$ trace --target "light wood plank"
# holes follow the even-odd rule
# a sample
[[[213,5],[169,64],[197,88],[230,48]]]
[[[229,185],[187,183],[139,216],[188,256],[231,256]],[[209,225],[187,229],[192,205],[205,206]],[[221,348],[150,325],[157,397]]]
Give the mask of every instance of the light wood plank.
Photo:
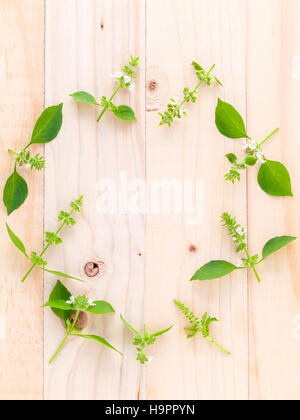
[[[298,102],[300,90],[300,82],[296,75],[296,69],[292,67],[293,57],[299,54],[300,34],[298,19],[300,8],[299,0],[263,0],[248,1],[248,65],[247,69],[248,101],[248,131],[257,138],[263,138],[268,131],[280,126],[280,134],[267,144],[264,150],[269,159],[278,160],[285,164],[290,170],[296,196],[292,199],[270,197],[261,191],[257,184],[255,171],[249,171],[249,205],[250,245],[254,253],[260,250],[268,239],[283,234],[299,236],[299,212],[300,204],[298,194],[300,180],[298,158],[300,150],[299,141],[299,131]],[[299,399],[300,379],[299,356],[300,342],[293,335],[293,320],[300,314],[299,299],[300,294],[299,279],[299,243],[295,243],[271,258],[261,266],[260,271],[263,281],[261,285],[256,284],[254,276],[250,276],[250,398],[267,400],[272,399]]]
[[[42,277],[41,272],[35,271],[25,285],[20,284],[22,277],[28,268],[28,264],[9,240],[4,223],[7,220],[13,230],[23,239],[28,250],[34,249],[39,250],[42,245],[43,219],[43,178],[42,174],[32,173],[22,169],[19,173],[26,178],[29,186],[29,196],[24,206],[7,219],[2,200],[0,205],[2,226],[0,232],[1,251],[0,268],[1,275],[0,284],[0,399],[40,399],[43,394],[43,338],[42,312],[40,308],[42,304]],[[2,33],[0,40],[0,119],[1,131],[0,152],[1,192],[8,177],[13,172],[13,162],[6,151],[10,148],[19,151],[28,144],[34,124],[43,107],[44,9],[42,0],[30,0],[21,2],[16,0],[1,0],[0,5],[0,25]],[[35,152],[42,152],[37,146]]]
[[[88,330],[101,335],[127,355],[123,360],[118,354],[96,344],[83,342],[78,339],[68,344],[51,369],[47,362],[62,338],[65,331],[49,311],[45,313],[45,395],[47,399],[136,399],[139,392],[140,371],[130,337],[119,318],[120,311],[137,326],[141,325],[143,313],[144,279],[144,215],[102,215],[96,210],[100,196],[99,181],[109,179],[118,184],[122,171],[127,172],[128,180],[145,177],[144,113],[145,19],[144,0],[87,0],[83,2],[78,0],[47,0],[46,63],[46,100],[48,104],[64,100],[64,125],[61,139],[50,148],[47,156],[49,163],[46,176],[46,226],[51,228],[57,212],[66,206],[73,196],[85,194],[85,207],[77,225],[72,231],[64,234],[64,246],[50,254],[50,262],[75,274],[79,274],[80,268],[94,256],[105,263],[105,274],[102,278],[82,286],[74,283],[67,283],[72,292],[86,293],[92,297],[107,300],[117,309],[114,316],[90,317]],[[107,114],[100,124],[96,123],[96,113],[90,106],[77,106],[68,95],[78,90],[87,90],[99,97],[112,94],[113,85],[109,75],[119,70],[127,61],[131,53],[141,56],[142,64],[140,68],[135,94],[131,97],[127,91],[118,96],[117,102],[131,105],[137,112],[138,122],[132,125],[124,123]],[[46,278],[45,291],[46,298],[54,283],[53,278]]]
[[[247,296],[247,273],[238,274],[215,282],[190,284],[189,279],[199,267],[210,260],[222,258],[235,261],[236,256],[231,243],[220,225],[218,217],[225,211],[230,211],[238,216],[242,223],[246,224],[246,185],[245,180],[235,187],[224,183],[224,175],[228,165],[224,158],[225,154],[239,149],[239,144],[230,141],[218,134],[214,124],[214,112],[218,95],[236,105],[245,115],[245,75],[246,15],[245,2],[220,0],[211,1],[147,0],[147,42],[148,88],[152,88],[148,95],[147,138],[147,181],[157,178],[186,180],[204,180],[205,194],[201,203],[205,216],[202,222],[189,225],[183,216],[147,216],[147,259],[146,268],[147,288],[146,299],[147,323],[152,330],[163,328],[175,322],[177,327],[171,334],[160,339],[152,351],[155,359],[147,368],[147,399],[244,399],[248,397]],[[188,107],[190,111],[188,119],[170,129],[158,127],[159,120],[156,109],[164,109],[169,97],[180,96],[184,87],[196,85],[196,78],[189,64],[195,59],[207,68],[216,63],[216,73],[224,83],[225,88],[202,88],[198,105]],[[199,315],[207,311],[222,321],[212,329],[214,336],[234,353],[231,357],[224,356],[215,348],[199,337],[189,342],[183,329],[187,325],[172,302],[173,298],[181,299]],[[195,245],[199,251],[194,253],[189,251],[191,245]],[[156,96],[154,89],[153,76],[158,85]]]

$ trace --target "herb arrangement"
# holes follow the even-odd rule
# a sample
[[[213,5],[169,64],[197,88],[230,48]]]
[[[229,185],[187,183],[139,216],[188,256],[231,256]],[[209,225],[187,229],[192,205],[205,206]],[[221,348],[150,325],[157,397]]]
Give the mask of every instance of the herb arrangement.
[[[183,314],[188,320],[192,326],[184,329],[188,334],[187,338],[192,338],[198,334],[201,333],[203,337],[219,348],[223,352],[227,355],[230,355],[231,353],[218,344],[211,336],[209,331],[210,325],[214,322],[218,322],[217,318],[211,318],[206,312],[201,319],[195,316],[193,312],[187,307],[182,303],[180,301],[174,300],[175,305],[176,304]]]
[[[45,254],[51,246],[55,245],[59,245],[62,243],[62,239],[60,235],[62,229],[66,226],[70,228],[74,226],[76,223],[75,219],[72,217],[74,212],[80,212],[80,210],[83,205],[83,195],[79,199],[73,200],[70,204],[70,212],[61,211],[58,216],[59,227],[56,232],[45,232],[45,241],[46,245],[43,250],[39,255],[33,251],[29,257],[27,253],[24,245],[22,241],[15,235],[7,224],[6,225],[9,236],[12,242],[25,257],[31,262],[31,266],[28,271],[23,278],[21,282],[25,282],[25,281],[36,267],[40,268],[44,271],[59,277],[82,281],[75,277],[65,274],[61,272],[46,269],[47,263],[43,258]]]
[[[213,80],[222,87],[222,84],[216,77],[211,75],[215,67],[215,65],[212,66],[210,70],[206,72],[195,60],[192,64],[196,72],[196,75],[199,80],[198,84],[192,89],[186,87],[183,91],[183,98],[181,102],[176,99],[171,99],[167,107],[167,111],[163,113],[159,113],[161,119],[160,126],[167,124],[170,128],[174,121],[182,121],[183,117],[187,116],[188,111],[182,107],[189,102],[196,103],[198,96],[198,91],[201,85],[211,86]]]
[[[147,332],[146,324],[141,334],[127,322],[121,314],[120,316],[122,321],[129,331],[135,334],[135,338],[133,344],[137,349],[138,354],[136,359],[143,365],[151,361],[146,354],[146,347],[153,345],[156,341],[158,337],[163,335],[170,331],[173,327],[173,326],[161,331],[156,332],[151,334]]]
[[[256,165],[257,163],[261,164],[258,176],[258,183],[262,190],[268,194],[274,196],[293,196],[290,176],[288,171],[282,163],[273,161],[267,159],[263,150],[262,146],[278,132],[278,128],[269,135],[261,142],[257,142],[248,136],[243,119],[236,109],[231,105],[219,99],[216,111],[216,125],[220,133],[229,138],[234,139],[247,139],[243,141],[243,149],[246,153],[246,157],[240,161],[235,154],[231,153],[226,156],[232,166],[229,171],[225,176],[225,180],[233,182],[240,181],[241,177],[240,171]]]
[[[91,340],[103,345],[117,352],[122,356],[124,355],[121,353],[103,338],[95,335],[81,335],[82,329],[77,327],[77,322],[81,312],[85,312],[97,315],[103,315],[115,312],[111,305],[104,301],[94,301],[84,296],[80,296],[74,297],[62,283],[58,281],[51,294],[48,301],[43,307],[50,307],[55,315],[63,321],[66,329],[66,335],[49,363],[52,364],[70,337],[78,337],[84,339]],[[73,321],[70,320],[73,315]]]
[[[115,80],[116,86],[115,91],[109,99],[105,96],[102,96],[100,103],[96,100],[94,96],[89,93],[84,91],[76,92],[70,95],[76,102],[80,103],[91,104],[103,108],[97,120],[99,122],[107,111],[111,112],[118,118],[124,121],[131,122],[136,120],[136,118],[134,110],[128,106],[123,105],[117,106],[112,102],[120,90],[125,88],[132,92],[134,91],[135,87],[134,79],[137,77],[136,68],[139,64],[139,57],[130,56],[130,62],[122,68],[120,72],[110,76],[112,78]]]
[[[276,237],[267,242],[263,249],[261,258],[258,254],[251,256],[247,246],[247,230],[240,225],[232,215],[228,213],[224,213],[221,217],[221,220],[228,231],[229,236],[231,236],[236,246],[236,253],[244,252],[247,257],[239,259],[237,265],[222,260],[212,261],[200,268],[194,275],[190,281],[198,280],[203,281],[217,279],[228,275],[237,270],[252,269],[258,281],[261,282],[260,277],[255,267],[260,264],[270,256],[297,239],[294,237],[286,236]]]
[[[54,140],[58,135],[62,125],[63,117],[62,112],[63,104],[61,104],[56,106],[50,107],[44,110],[35,125],[30,143],[20,152],[9,150],[9,153],[14,157],[15,161],[14,170],[12,174],[8,179],[4,188],[3,199],[4,204],[7,209],[7,214],[9,215],[22,206],[28,195],[28,186],[24,178],[20,176],[16,169],[19,167],[25,167],[32,170],[37,170],[39,171],[45,168],[45,161],[43,157],[38,154],[32,157],[29,147],[36,144],[47,144]]]
[[[242,147],[247,156],[240,160],[233,152],[226,156],[232,166],[225,176],[226,181],[234,183],[241,180],[241,171],[260,163],[258,182],[263,191],[272,196],[293,197],[291,179],[288,171],[283,164],[266,159],[262,146],[276,134],[279,129],[275,130],[262,141],[257,142],[248,136],[244,120],[237,110],[231,105],[219,99],[215,114],[215,121],[217,128],[221,134],[231,139],[244,139]],[[3,200],[9,216],[25,202],[28,195],[28,187],[26,182],[17,171],[17,167],[25,167],[32,170],[42,170],[45,166],[45,159],[37,153],[34,157],[28,149],[35,144],[46,144],[54,140],[59,134],[63,119],[62,110],[63,104],[45,109],[35,125],[30,143],[19,153],[9,150],[15,161],[14,171],[7,181],[4,189]],[[296,240],[296,237],[286,236],[275,237],[267,242],[260,255],[250,253],[247,243],[247,230],[238,223],[235,217],[228,213],[223,213],[220,220],[235,244],[237,254],[243,253],[236,264],[221,260],[212,261],[200,268],[190,281],[202,281],[218,279],[240,270],[252,270],[258,282],[262,282],[257,267],[269,257]],[[75,296],[58,280],[44,308],[51,308],[52,312],[63,322],[67,333],[49,363],[52,364],[70,338],[75,337],[96,342],[107,347],[123,356],[123,354],[99,335],[84,335],[78,323],[81,313],[87,313],[97,315],[103,315],[116,312],[108,302],[94,300],[83,295]],[[46,269],[47,261],[43,258],[51,246],[63,244],[61,234],[64,227],[73,227],[76,223],[73,215],[80,212],[83,205],[83,195],[80,198],[71,202],[69,212],[61,211],[58,216],[58,229],[54,232],[45,232],[45,247],[39,254],[35,252],[28,254],[23,243],[6,223],[7,232],[12,242],[31,264],[21,282],[25,282],[36,267],[57,277],[81,281],[77,278],[61,272]],[[126,105],[117,106],[113,101],[121,89],[127,89],[132,93],[135,87],[134,80],[137,76],[136,69],[139,64],[139,57],[131,56],[129,63],[123,67],[121,71],[111,76],[115,80],[116,88],[110,98],[103,96],[99,102],[89,93],[82,91],[70,94],[77,103],[90,104],[102,108],[97,121],[99,122],[107,111],[111,112],[119,119],[129,122],[136,121],[135,111]],[[203,85],[210,86],[214,80],[220,87],[223,84],[212,74],[214,67],[207,71],[195,61],[191,64],[195,69],[198,82],[194,89],[184,88],[182,101],[171,99],[166,111],[159,114],[161,118],[160,125],[172,126],[175,121],[181,121],[188,114],[184,104],[197,102],[199,88]],[[210,333],[211,324],[219,321],[205,313],[200,319],[182,302],[174,300],[175,304],[190,323],[189,327],[185,328],[188,338],[192,338],[199,334],[227,355],[232,354],[216,342]],[[137,360],[142,366],[151,361],[146,352],[148,347],[154,344],[159,337],[169,332],[174,326],[154,333],[149,333],[145,324],[141,333],[133,327],[120,315],[121,320],[126,327],[135,337],[133,343],[137,351]]]

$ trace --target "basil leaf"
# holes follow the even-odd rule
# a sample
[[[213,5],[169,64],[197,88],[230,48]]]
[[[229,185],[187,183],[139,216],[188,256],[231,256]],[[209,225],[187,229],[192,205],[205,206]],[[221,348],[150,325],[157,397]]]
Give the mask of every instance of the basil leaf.
[[[192,66],[196,69],[194,70],[200,71],[204,71],[204,68],[197,63],[198,62],[193,61],[192,64]]]
[[[86,311],[93,314],[97,314],[98,315],[111,313],[115,312],[112,306],[108,303],[104,301],[95,301],[94,304],[96,306],[92,306]]]
[[[245,160],[245,163],[250,166],[254,166],[257,163],[258,159],[254,157],[248,156],[247,156]]]
[[[102,344],[111,349],[115,351],[121,355],[122,357],[123,355],[123,354],[106,341],[104,338],[94,335],[89,335],[73,334],[73,336],[75,336],[86,339],[98,342],[98,343]]]
[[[15,171],[8,179],[5,186],[3,196],[3,200],[5,207],[6,205],[8,215],[9,215],[19,208],[25,201],[28,195],[28,187],[26,181]]]
[[[25,247],[22,241],[14,234],[6,222],[7,233],[8,232],[10,238],[13,243],[25,256],[25,257],[29,259],[29,256],[27,255]]]
[[[85,282],[82,280],[77,278],[61,272],[59,271],[54,271],[43,268],[42,268],[44,271],[49,273],[55,276],[64,278],[68,279],[77,280],[75,281]]]
[[[293,197],[291,182],[291,179],[288,171],[284,165],[279,162],[266,160],[268,161],[261,166],[258,175],[258,182],[263,191],[273,196],[286,196]]]
[[[174,326],[172,326],[164,330],[156,332],[156,333],[151,334],[151,337],[157,337],[162,335],[170,331]]]
[[[234,164],[237,160],[237,156],[235,154],[231,153],[229,154],[226,155],[226,156],[230,163]]]
[[[44,144],[50,142],[56,138],[60,130],[62,125],[63,117],[62,112],[63,104],[61,104],[56,106],[50,107],[44,110],[37,122],[33,131],[32,137],[31,144]]]
[[[271,255],[272,254],[278,251],[297,239],[296,237],[284,236],[280,236],[282,237],[276,237],[267,242],[263,250],[263,258],[265,259]]]
[[[61,301],[65,302],[69,300],[71,296],[71,294],[65,286],[59,281],[57,281],[57,283],[49,297],[49,301]],[[74,311],[74,309],[64,310],[56,308],[51,308],[55,315],[57,316],[65,322],[71,317]]]
[[[122,321],[129,330],[133,333],[137,335],[139,335],[139,332],[135,329],[126,321],[122,315],[121,313],[120,316],[120,317]]]
[[[198,270],[192,278],[191,281],[198,280],[204,281],[205,280],[211,280],[220,278],[225,276],[229,274],[238,269],[236,266],[226,261],[212,261],[204,266]]]
[[[74,100],[78,102],[79,103],[86,103],[95,105],[100,106],[100,104],[98,104],[95,98],[90,94],[84,91],[79,91],[81,92],[76,92],[70,95],[70,96],[74,98]]]
[[[216,110],[216,125],[220,133],[229,138],[236,139],[244,138],[248,136],[246,132],[245,124],[241,116],[235,108],[231,105],[225,102],[218,98],[218,104]]]
[[[42,307],[50,307],[53,309],[59,309],[65,311],[71,311],[71,309],[73,314],[74,310],[70,304],[66,303],[66,301],[62,300],[50,300]]]
[[[130,107],[122,105],[122,106],[117,107],[117,108],[114,112],[115,115],[120,119],[127,122],[136,121],[135,113],[134,112]]]
[[[214,76],[215,81],[216,81],[219,86],[223,87],[223,85],[221,81],[216,77]]]

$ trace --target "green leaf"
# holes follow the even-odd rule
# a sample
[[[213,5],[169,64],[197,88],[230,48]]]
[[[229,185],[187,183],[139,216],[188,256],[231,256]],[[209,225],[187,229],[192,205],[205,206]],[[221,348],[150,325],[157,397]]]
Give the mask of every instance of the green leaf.
[[[219,86],[223,87],[223,85],[221,81],[216,77],[214,76],[215,81],[216,81]]]
[[[26,181],[15,171],[8,179],[5,186],[3,196],[3,200],[5,207],[6,205],[8,215],[9,215],[19,208],[25,201],[28,195],[28,187]]]
[[[75,336],[90,340],[95,341],[106,346],[107,347],[115,351],[121,355],[122,357],[123,355],[123,354],[110,344],[103,338],[95,335],[89,335],[73,334],[73,336]]]
[[[235,154],[231,153],[229,154],[226,155],[226,156],[230,163],[234,164],[237,160],[237,156]]]
[[[248,156],[247,156],[245,160],[245,163],[250,166],[254,166],[257,163],[258,159],[254,157]]]
[[[131,326],[124,318],[121,313],[120,316],[120,317],[122,321],[129,330],[133,333],[137,335],[140,335],[138,331]]]
[[[198,280],[204,281],[205,280],[211,280],[220,278],[225,276],[229,274],[238,269],[236,266],[226,261],[212,261],[204,266],[198,270],[192,278],[191,281]]]
[[[263,191],[273,196],[286,196],[293,197],[291,182],[291,179],[288,171],[284,165],[279,162],[266,160],[268,161],[261,166],[258,175],[258,182]]]
[[[55,302],[56,301],[61,301],[65,302],[69,300],[71,296],[71,294],[65,286],[59,281],[57,281],[57,283],[49,297],[49,302],[51,301]],[[59,308],[53,308],[54,307],[51,308],[55,315],[57,316],[65,322],[71,317],[74,311],[74,309],[70,309],[66,310]]]
[[[80,91],[69,95],[74,98],[74,100],[78,102],[79,103],[86,103],[95,105],[100,106],[100,104],[96,101],[95,97],[88,93],[84,91]]]
[[[101,315],[102,314],[114,313],[115,312],[112,306],[108,303],[104,301],[96,301],[94,302],[95,306],[90,307],[87,311],[93,314]]]
[[[297,239],[296,237],[284,236],[280,236],[282,237],[276,237],[267,242],[263,250],[263,258],[265,259],[271,255],[272,254],[278,251]]]
[[[62,300],[50,300],[50,301],[46,303],[43,307],[50,307],[54,309],[60,309],[64,311],[71,311],[72,308],[72,314],[74,311],[74,310],[71,305],[66,303],[66,301]]]
[[[6,222],[6,225],[7,231],[11,240],[16,247],[24,254],[26,258],[30,259],[26,252],[25,246],[24,245],[22,241],[14,234]]]
[[[44,271],[49,273],[55,276],[64,278],[68,279],[77,280],[75,281],[85,282],[82,280],[77,278],[61,272],[59,271],[54,271],[43,268],[42,267],[43,271]]]
[[[192,64],[192,66],[196,69],[194,70],[200,71],[204,71],[204,68],[197,63],[198,62],[193,61]]]
[[[114,112],[115,115],[120,119],[127,122],[136,121],[135,113],[134,112],[130,107],[126,106],[119,106]]]
[[[33,131],[32,137],[31,144],[44,144],[50,142],[56,138],[62,126],[63,116],[62,112],[63,104],[61,104],[56,106],[50,107],[44,110],[37,122]]]
[[[157,337],[162,335],[170,331],[174,326],[174,325],[164,330],[156,332],[156,333],[151,334],[151,337]]]
[[[225,102],[218,98],[218,104],[216,110],[216,125],[221,134],[229,138],[236,139],[244,138],[248,136],[246,132],[245,124],[241,116],[235,108],[231,105]]]

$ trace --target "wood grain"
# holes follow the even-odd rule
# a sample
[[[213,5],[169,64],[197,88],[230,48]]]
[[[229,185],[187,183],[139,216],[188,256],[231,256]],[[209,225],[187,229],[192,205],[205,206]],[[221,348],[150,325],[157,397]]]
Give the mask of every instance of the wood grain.
[[[251,273],[237,273],[218,281],[188,283],[195,270],[211,259],[237,260],[234,248],[217,218],[225,211],[230,211],[248,228],[250,253],[259,252],[267,240],[278,235],[300,236],[299,213],[299,131],[298,102],[300,91],[300,57],[299,0],[63,0],[46,0],[46,10],[42,0],[0,0],[0,59],[0,116],[1,128],[0,157],[1,189],[13,167],[7,148],[19,150],[25,145],[43,105],[44,78],[46,107],[64,102],[64,124],[58,139],[46,148],[47,166],[44,185],[42,174],[21,172],[30,185],[30,195],[25,205],[7,220],[12,228],[23,240],[28,250],[41,250],[44,229],[55,230],[58,211],[67,208],[72,199],[84,193],[85,205],[74,229],[63,231],[63,244],[47,253],[48,267],[83,277],[87,283],[64,281],[71,292],[109,301],[116,310],[116,314],[99,317],[89,315],[84,333],[100,334],[125,354],[124,358],[100,345],[73,338],[65,347],[53,365],[47,364],[64,335],[64,328],[49,309],[42,312],[40,307],[58,279],[45,275],[43,296],[42,275],[36,270],[24,286],[19,282],[28,265],[8,241],[3,215],[0,239],[2,246],[0,293],[0,399],[93,400],[145,399],[256,400],[299,399],[299,341],[300,298],[298,257],[300,244],[295,242],[259,267],[263,283],[259,284]],[[234,187],[222,179],[229,166],[223,155],[230,152],[241,154],[241,142],[226,139],[217,132],[214,122],[214,112],[218,96],[234,105],[246,119],[250,135],[259,140],[278,126],[281,132],[263,148],[269,158],[283,162],[291,173],[295,198],[271,198],[261,191],[257,183],[257,168],[251,168]],[[100,124],[96,124],[97,110],[90,105],[77,105],[69,95],[78,90],[90,91],[98,99],[113,92],[113,83],[109,75],[119,70],[131,53],[140,55],[142,61],[134,94],[121,91],[116,100],[118,104],[128,104],[136,110],[137,124],[126,124],[107,113]],[[188,118],[171,129],[159,126],[158,112],[164,110],[170,97],[180,97],[185,86],[194,86],[197,81],[190,65],[196,59],[206,68],[216,63],[215,71],[225,87],[201,87],[198,103],[188,105]],[[221,320],[211,328],[214,337],[233,353],[227,357],[200,337],[188,341],[184,331],[185,321],[173,303],[174,298],[181,299],[199,315],[207,312]],[[175,324],[174,329],[150,348],[151,364],[141,368],[137,363],[131,335],[119,320],[120,311],[137,329],[145,322],[151,332]],[[152,189],[155,182],[165,180],[165,188],[192,185],[194,205],[198,194],[198,211],[196,215],[181,209],[166,211]],[[105,186],[116,193],[117,208],[108,213],[103,212]],[[91,279],[84,276],[84,264],[94,261],[103,263],[101,276]],[[130,204],[145,203],[146,213],[126,209],[126,194]],[[159,193],[165,200],[169,193],[167,189]],[[44,17],[47,25],[44,43]],[[7,214],[1,203],[1,215]]]
[[[10,242],[4,223],[6,220],[14,231],[23,239],[28,251],[41,248],[43,240],[43,175],[20,169],[20,174],[26,178],[29,186],[29,196],[24,206],[7,219],[6,212],[1,200],[0,208],[1,214],[1,227],[0,234],[1,250],[0,269],[1,273],[0,284],[0,314],[1,322],[0,345],[0,399],[40,399],[43,394],[43,329],[42,314],[40,308],[42,304],[42,274],[36,270],[24,286],[21,281],[29,265]],[[42,0],[19,1],[15,0],[1,0],[0,5],[0,25],[2,34],[0,38],[0,119],[1,131],[0,152],[1,192],[9,175],[13,170],[14,163],[7,153],[8,148],[19,151],[28,144],[34,124],[43,107],[44,45],[44,9]],[[35,147],[35,153],[41,152],[40,147]]]
[[[263,1],[248,1],[247,97],[248,119],[248,131],[256,138],[261,139],[274,128],[280,127],[280,133],[265,146],[264,150],[269,159],[281,161],[290,169],[295,197],[291,199],[273,198],[262,192],[256,182],[256,171],[249,171],[249,211],[250,245],[254,253],[260,251],[267,240],[278,235],[299,236],[299,167],[298,163],[299,149],[299,124],[297,100],[300,92],[300,84],[293,70],[293,57],[299,54],[300,36],[298,21],[300,6],[298,1]],[[293,335],[293,320],[300,313],[299,300],[300,293],[299,282],[299,264],[297,260],[299,253],[299,243],[295,242],[286,249],[271,258],[259,268],[263,280],[261,285],[257,284],[253,276],[249,277],[250,299],[249,303],[250,323],[250,398],[267,400],[274,399],[299,399],[300,374],[298,361],[300,342]]]
[[[99,279],[91,280],[84,286],[69,282],[67,286],[74,292],[87,293],[90,297],[108,300],[116,309],[116,315],[90,318],[87,330],[101,335],[126,354],[124,360],[117,354],[94,343],[83,342],[79,338],[68,344],[52,367],[48,367],[48,361],[63,337],[64,329],[49,311],[45,313],[45,399],[136,399],[140,389],[140,368],[136,362],[132,340],[119,319],[120,312],[139,328],[143,323],[145,227],[144,216],[116,212],[105,215],[99,213],[99,202],[101,198],[100,181],[109,180],[116,184],[118,201],[123,193],[119,193],[119,181],[125,172],[128,180],[145,178],[145,105],[144,96],[145,74],[145,14],[144,1],[136,0],[67,1],[51,0],[46,2],[46,41],[46,103],[50,104],[64,101],[64,127],[60,140],[50,148],[47,157],[49,163],[46,175],[46,227],[53,227],[57,211],[66,207],[72,198],[81,194],[85,195],[85,208],[74,229],[64,234],[64,245],[49,255],[52,263],[68,272],[79,275],[81,267],[92,259],[97,258],[105,263],[105,275]],[[98,99],[103,95],[111,96],[114,84],[108,76],[117,71],[127,62],[131,53],[140,55],[142,63],[134,96],[124,91],[117,97],[117,103],[129,104],[136,110],[138,123],[131,125],[115,119],[112,115],[106,114],[101,123],[96,123],[97,111],[91,106],[78,106],[68,95],[79,90],[85,90],[95,94]],[[55,279],[46,278],[45,293],[47,298]]]
[[[189,113],[187,120],[181,123],[175,123],[172,129],[159,127],[159,118],[156,111],[147,114],[147,180],[159,178],[171,181],[190,179],[195,183],[200,179],[204,184],[205,194],[197,207],[204,210],[204,218],[189,220],[188,215],[147,216],[147,251],[146,270],[147,288],[146,299],[147,321],[152,330],[164,328],[175,323],[176,327],[172,333],[162,338],[153,350],[154,359],[147,371],[147,399],[246,399],[248,394],[247,301],[247,274],[237,275],[214,282],[190,284],[189,279],[200,266],[212,259],[236,259],[233,248],[220,225],[219,216],[225,211],[232,211],[246,224],[246,185],[245,180],[234,188],[229,184],[224,184],[223,178],[227,165],[223,154],[234,151],[238,146],[219,135],[214,124],[214,112],[218,96],[235,104],[241,111],[245,113],[245,75],[246,15],[245,3],[240,1],[193,1],[149,0],[147,10],[147,68],[156,69],[158,90],[164,94],[156,100],[162,111],[171,97],[181,97],[184,86],[193,87],[198,83],[190,63],[195,60],[208,69],[215,63],[217,76],[225,83],[225,89],[214,87],[201,89],[198,104],[187,106]],[[222,321],[211,329],[215,337],[233,352],[233,357],[226,357],[199,337],[187,341],[184,329],[186,322],[173,303],[174,298],[182,300],[201,316],[207,311]],[[151,71],[148,81],[148,88],[153,75]]]

